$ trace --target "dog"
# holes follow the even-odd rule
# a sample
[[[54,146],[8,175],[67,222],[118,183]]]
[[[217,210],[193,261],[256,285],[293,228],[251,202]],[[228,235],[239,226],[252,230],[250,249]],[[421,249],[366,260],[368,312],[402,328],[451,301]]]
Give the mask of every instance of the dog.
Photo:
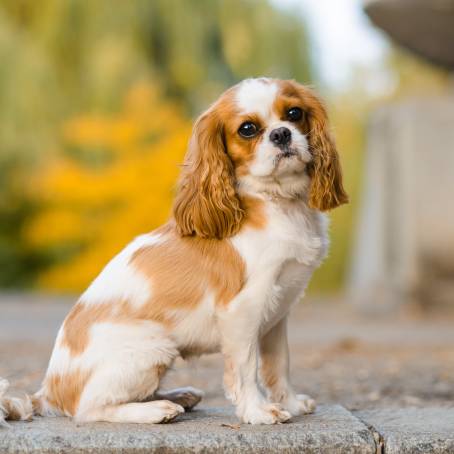
[[[74,306],[60,328],[42,387],[36,394],[22,398],[6,397],[8,381],[0,380],[0,421],[30,419],[34,415],[50,416],[65,415],[79,422],[160,423],[170,421],[199,402],[203,393],[193,388],[184,388],[166,392],[159,390],[160,380],[178,356],[185,358],[221,351],[224,359],[224,384],[226,395],[236,406],[236,414],[243,423],[272,424],[286,422],[293,416],[313,412],[316,403],[308,396],[297,394],[290,384],[287,324],[290,308],[301,299],[312,274],[326,255],[328,247],[327,220],[325,212],[349,201],[343,186],[339,156],[329,129],[326,109],[311,89],[291,80],[247,79],[227,90],[195,123],[177,188],[171,219],[155,231],[139,236],[107,264]]]

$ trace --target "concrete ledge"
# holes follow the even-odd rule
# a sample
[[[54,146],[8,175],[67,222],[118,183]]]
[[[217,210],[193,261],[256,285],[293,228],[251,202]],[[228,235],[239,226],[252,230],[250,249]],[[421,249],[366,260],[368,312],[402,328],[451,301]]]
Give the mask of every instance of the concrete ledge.
[[[78,425],[66,418],[38,418],[31,422],[13,422],[10,429],[0,429],[0,453],[10,454],[15,453],[108,453],[115,451],[130,453],[181,453],[186,452],[209,453],[268,453],[272,452],[287,453],[354,453],[419,454],[426,453],[443,454],[454,453],[454,408],[416,408],[367,410],[351,413],[340,406],[321,406],[315,414],[297,418],[291,423],[273,426],[261,426],[239,425],[232,408],[216,408],[202,409],[183,415],[173,423],[162,425],[129,425],[101,423]]]
[[[387,409],[360,411],[354,413],[376,433],[376,437],[384,448],[385,454],[421,454],[425,453],[444,454],[454,454],[454,408],[407,408],[403,409]]]
[[[376,448],[373,433],[361,422],[341,406],[321,406],[315,414],[300,417],[287,424],[272,426],[261,426],[239,425],[231,408],[218,408],[202,409],[183,415],[173,423],[162,425],[123,425],[103,423],[77,425],[67,418],[38,418],[31,422],[11,422],[11,429],[0,429],[0,453],[7,453],[107,453],[113,450],[129,453],[143,453],[147,452],[172,453],[188,452],[207,453],[267,453],[271,452],[290,453],[376,453]]]

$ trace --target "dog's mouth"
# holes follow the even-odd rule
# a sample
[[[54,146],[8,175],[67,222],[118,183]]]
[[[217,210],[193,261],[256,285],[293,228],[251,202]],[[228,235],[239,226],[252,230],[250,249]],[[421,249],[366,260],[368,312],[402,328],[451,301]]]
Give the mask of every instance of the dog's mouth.
[[[297,159],[299,158],[299,154],[297,150],[294,148],[290,148],[288,147],[283,149],[277,154],[275,158],[275,162],[276,166],[282,161],[284,161],[292,159]]]

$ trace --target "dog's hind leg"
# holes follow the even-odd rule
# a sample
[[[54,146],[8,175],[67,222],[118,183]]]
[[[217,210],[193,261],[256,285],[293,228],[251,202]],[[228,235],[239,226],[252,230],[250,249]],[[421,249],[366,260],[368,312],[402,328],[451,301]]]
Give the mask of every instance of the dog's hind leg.
[[[99,421],[125,423],[147,423],[152,424],[169,422],[180,414],[184,412],[184,408],[178,404],[165,400],[155,400],[157,401],[135,403],[137,402],[113,405],[107,405],[99,408],[95,408],[87,411],[76,418],[78,422],[88,422]]]
[[[81,403],[74,417],[79,422],[88,422],[99,421],[133,423],[161,423],[170,421],[185,411],[182,405],[163,398],[151,401],[144,401],[144,395],[157,389],[160,379],[168,366],[162,364],[151,368],[145,372],[139,370],[126,372],[120,368],[115,371],[105,371],[98,376],[94,375],[81,396]]]
[[[75,364],[87,371],[84,383],[78,387],[80,396],[73,407],[74,411],[68,412],[77,422],[89,422],[98,421],[136,423],[157,423],[170,421],[185,411],[181,405],[165,399],[143,402],[146,397],[155,393],[159,386],[161,379],[178,354],[174,341],[167,337],[162,329],[152,321],[133,324],[116,324],[106,323],[97,325],[92,329],[90,344],[82,354],[71,362],[71,368]],[[65,380],[59,380],[58,394],[67,402],[71,396],[71,383]],[[45,379],[52,380],[52,376]]]

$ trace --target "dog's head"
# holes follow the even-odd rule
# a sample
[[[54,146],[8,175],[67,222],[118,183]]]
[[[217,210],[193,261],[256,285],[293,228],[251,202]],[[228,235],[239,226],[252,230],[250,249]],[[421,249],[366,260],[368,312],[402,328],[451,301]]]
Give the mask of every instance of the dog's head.
[[[279,198],[304,198],[311,208],[323,211],[334,208],[348,200],[342,184],[342,174],[337,151],[329,130],[326,111],[322,103],[312,91],[294,81],[262,78],[246,80],[228,90],[196,121],[186,157],[174,206],[174,216],[181,235],[195,235],[206,238],[224,238],[234,234],[240,229],[244,214],[240,194],[264,193]]]

